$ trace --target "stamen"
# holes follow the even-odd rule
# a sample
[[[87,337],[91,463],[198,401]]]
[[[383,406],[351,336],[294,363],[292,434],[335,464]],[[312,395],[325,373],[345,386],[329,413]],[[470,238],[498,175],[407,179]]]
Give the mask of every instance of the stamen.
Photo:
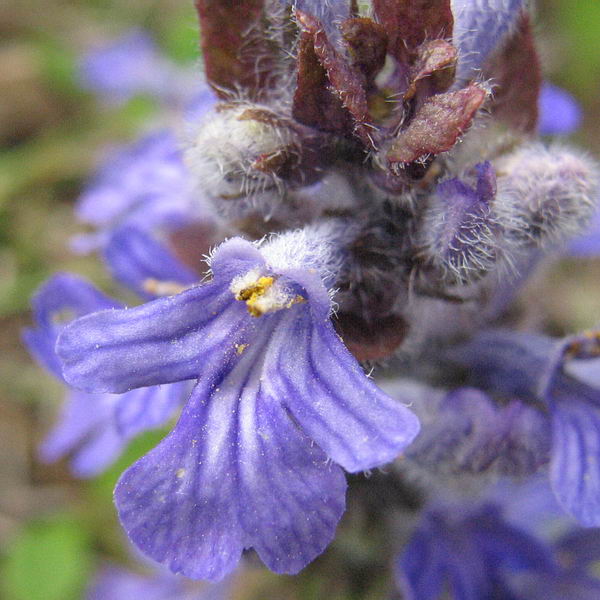
[[[269,276],[261,276],[252,282],[248,282],[248,273],[245,278],[236,284],[232,285],[232,290],[235,295],[236,300],[246,302],[247,308],[251,316],[257,317],[286,308],[290,308],[295,304],[306,301],[301,295],[292,295],[286,290],[281,287],[276,285],[276,278]]]

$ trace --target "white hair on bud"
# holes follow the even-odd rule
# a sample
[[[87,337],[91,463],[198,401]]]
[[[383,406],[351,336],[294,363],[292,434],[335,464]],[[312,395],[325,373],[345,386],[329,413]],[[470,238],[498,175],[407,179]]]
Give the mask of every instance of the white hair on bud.
[[[597,164],[583,153],[556,145],[546,148],[542,143],[532,143],[517,150],[495,164],[498,177],[497,192],[494,209],[508,242],[515,248],[546,247],[562,243],[584,230],[595,212],[599,191],[599,172]]]
[[[437,194],[430,196],[430,202],[423,215],[423,221],[419,231],[418,244],[423,249],[421,253],[425,260],[434,266],[446,284],[465,284],[475,281],[494,268],[497,263],[500,248],[496,226],[496,219],[492,212],[491,206],[475,206],[463,215],[460,223],[449,224],[449,214],[451,210],[446,202],[439,198]]]
[[[227,105],[219,105],[207,115],[201,124],[196,138],[185,154],[185,160],[199,188],[211,199],[220,214],[230,217],[243,216],[247,210],[258,210],[268,215],[272,209],[271,205],[278,202],[284,195],[284,184],[275,172],[257,168],[257,162],[269,157],[276,161],[279,156],[292,154],[298,151],[299,144],[295,132],[269,108],[260,105],[237,102]],[[252,110],[265,116],[265,118],[252,118]]]
[[[267,262],[275,271],[292,268],[301,268],[316,271],[329,288],[338,278],[347,260],[347,248],[359,233],[359,225],[346,219],[329,219],[302,228],[278,234],[274,234],[260,242],[260,249]]]

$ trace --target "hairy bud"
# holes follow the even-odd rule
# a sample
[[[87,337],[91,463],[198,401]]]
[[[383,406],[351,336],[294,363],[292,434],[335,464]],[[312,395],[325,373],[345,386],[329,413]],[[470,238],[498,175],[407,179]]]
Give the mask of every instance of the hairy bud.
[[[477,177],[476,186],[472,187],[457,178],[450,179],[439,184],[424,215],[420,235],[420,244],[423,248],[422,255],[427,263],[438,269],[447,284],[464,284],[477,280],[495,265],[497,256],[497,227],[492,208],[492,203],[496,190],[496,180],[493,168],[488,161],[475,166]]]
[[[237,103],[219,105],[205,119],[193,144],[186,152],[186,160],[199,185],[223,215],[238,217],[243,215],[249,210],[257,210],[267,215],[272,211],[272,206],[283,197],[285,188],[284,181],[290,177],[300,160],[300,143],[299,138],[291,123],[271,110],[260,105]]]
[[[569,149],[554,146],[549,148],[538,143],[525,146],[497,163],[498,191],[496,201],[496,211],[508,241],[518,248],[525,249],[532,246],[545,247],[563,242],[584,229],[593,215],[598,195],[598,171],[596,165],[586,156]]]

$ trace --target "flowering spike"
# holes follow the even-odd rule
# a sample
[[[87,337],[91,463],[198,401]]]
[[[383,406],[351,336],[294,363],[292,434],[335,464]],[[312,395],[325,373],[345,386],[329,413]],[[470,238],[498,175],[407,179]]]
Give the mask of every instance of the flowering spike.
[[[99,248],[115,277],[152,301],[127,309],[67,278],[53,280],[36,300],[36,328],[24,334],[34,352],[55,374],[83,391],[70,392],[62,420],[41,449],[47,460],[71,453],[74,472],[88,476],[107,466],[133,435],[166,421],[188,399],[171,434],[123,473],[114,496],[123,527],[140,550],[175,572],[216,581],[234,569],[244,551],[252,549],[277,573],[296,573],[327,547],[345,508],[346,472],[357,473],[403,458],[382,481],[399,484],[398,470],[409,472],[399,494],[381,494],[409,514],[429,496],[456,485],[466,496],[497,475],[528,476],[543,470],[564,510],[586,525],[600,525],[600,334],[593,332],[562,340],[520,333],[476,329],[521,317],[508,304],[547,250],[585,227],[595,208],[600,176],[595,163],[570,151],[531,142],[537,119],[539,72],[526,0],[195,0],[202,28],[206,73],[222,101],[216,106],[206,87],[187,113],[194,129],[184,155],[170,132],[150,137],[107,168],[79,205],[79,214],[97,229],[80,246]],[[585,559],[566,567],[531,536],[510,525],[495,507],[459,504],[429,509],[398,568],[407,600],[515,598],[597,598]],[[419,376],[420,385],[394,379],[396,400],[377,387],[356,358]],[[210,253],[205,280],[198,282],[198,258]]]

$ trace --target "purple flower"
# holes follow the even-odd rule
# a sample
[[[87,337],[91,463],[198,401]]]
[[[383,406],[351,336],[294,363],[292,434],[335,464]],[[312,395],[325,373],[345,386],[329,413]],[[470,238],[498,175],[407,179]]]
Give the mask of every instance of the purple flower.
[[[599,529],[590,529],[572,528],[568,525],[559,538],[552,543],[555,555],[561,564],[561,568],[558,572],[534,573],[530,572],[515,574],[511,577],[511,588],[518,598],[530,600],[593,600],[600,595],[600,583],[594,568],[600,558]],[[540,497],[538,501],[538,520],[540,510],[544,509],[547,502],[546,498]],[[523,524],[526,528],[531,529],[531,520],[527,524],[523,518]],[[536,516],[532,515],[535,521]]]
[[[109,159],[99,170],[78,202],[76,213],[78,219],[99,229],[97,233],[76,238],[74,244],[75,249],[84,252],[104,247],[110,242],[111,233],[124,222],[149,232],[158,226],[174,228],[188,223],[193,213],[190,183],[175,136],[170,131],[162,131],[147,136],[134,144],[124,148]]]
[[[136,261],[144,261],[142,269],[147,277],[193,283],[198,277],[173,260],[157,241],[170,241],[174,234],[186,228],[202,229],[197,250],[189,261],[199,263],[203,246],[207,248],[215,236],[215,222],[203,204],[201,194],[194,192],[175,137],[170,131],[162,131],[146,137],[112,157],[101,168],[78,202],[76,212],[79,219],[95,228],[95,232],[77,236],[72,242],[73,249],[82,253],[100,249],[114,277],[120,282],[131,287],[140,295],[149,297],[142,286],[132,281],[134,275],[131,271]]]
[[[408,600],[437,600],[443,597],[443,589],[450,589],[454,600],[484,600],[498,598],[505,600],[520,600],[510,590],[509,576],[515,572],[555,572],[559,568],[554,562],[549,548],[530,534],[513,526],[504,520],[498,508],[492,504],[470,506],[468,502],[428,508],[416,530],[397,562],[397,577],[399,585]]]
[[[275,237],[259,246],[234,238],[221,245],[211,257],[212,281],[173,297],[161,299],[134,309],[102,311],[80,319],[64,330],[57,346],[68,382],[89,391],[122,392],[144,386],[194,379],[199,380],[175,429],[160,445],[124,473],[114,495],[121,520],[131,540],[149,556],[190,577],[218,580],[235,567],[243,549],[253,547],[270,569],[282,573],[296,573],[325,549],[343,512],[346,484],[340,466],[353,473],[392,461],[416,436],[419,422],[405,406],[389,398],[370,381],[335,332],[330,321],[331,301],[328,290],[342,266],[342,241],[352,230],[346,222],[327,223]]]
[[[545,83],[541,88],[539,100],[539,118],[538,129],[541,135],[566,135],[572,133],[580,127],[582,119],[582,112],[580,107],[576,100],[565,90],[549,83]]]
[[[103,256],[111,273],[115,279],[146,299],[152,299],[159,295],[165,295],[156,289],[156,284],[164,288],[164,284],[173,284],[177,287],[192,285],[198,282],[199,278],[197,273],[181,263],[167,248],[153,239],[150,235],[130,224],[126,224],[117,228],[111,236],[110,242],[103,251]]]
[[[73,473],[82,477],[94,476],[111,464],[121,453],[130,439],[144,431],[161,426],[173,415],[187,389],[184,383],[135,390],[121,395],[101,393],[91,394],[75,390],[69,390],[59,421],[40,448],[41,457],[47,461],[53,461],[70,454]],[[33,356],[54,375],[62,381],[62,372],[54,347],[59,333],[70,320],[97,310],[120,308],[120,304],[105,296],[84,280],[68,274],[59,274],[50,279],[38,292],[33,300],[36,328],[24,330],[23,337]]]
[[[89,52],[81,61],[80,70],[80,81],[84,88],[97,94],[105,100],[112,103],[122,103],[137,95],[149,95],[169,104],[179,104],[187,102],[203,90],[204,85],[193,70],[180,67],[163,56],[149,34],[140,30],[132,30],[114,41]]]
[[[532,407],[536,407],[544,415],[552,437],[549,461],[551,483],[559,503],[583,525],[592,526],[600,524],[600,377],[599,373],[600,349],[598,332],[591,332],[558,340],[539,335],[504,331],[494,331],[481,334],[453,355],[469,369],[470,381],[504,400],[516,398]]]
[[[548,462],[551,443],[551,435],[546,417],[534,408],[514,399],[500,406],[484,392],[475,388],[463,387],[448,393],[423,386],[418,394],[401,387],[391,394],[413,397],[413,406],[422,423],[421,433],[406,452],[407,465],[416,466],[435,473],[438,478],[463,478],[467,475],[477,476],[488,473],[515,476],[532,475]]]
[[[598,597],[600,581],[587,571],[587,566],[598,557],[597,548],[589,543],[589,538],[579,530],[571,531],[552,545],[540,539],[538,533],[514,523],[505,513],[502,506],[496,501],[475,503],[465,499],[451,503],[431,505],[425,511],[412,537],[397,561],[397,580],[407,600],[437,600],[445,596],[443,591],[450,590],[453,600],[542,600],[591,600]],[[527,490],[513,487],[513,492],[527,502]]]

